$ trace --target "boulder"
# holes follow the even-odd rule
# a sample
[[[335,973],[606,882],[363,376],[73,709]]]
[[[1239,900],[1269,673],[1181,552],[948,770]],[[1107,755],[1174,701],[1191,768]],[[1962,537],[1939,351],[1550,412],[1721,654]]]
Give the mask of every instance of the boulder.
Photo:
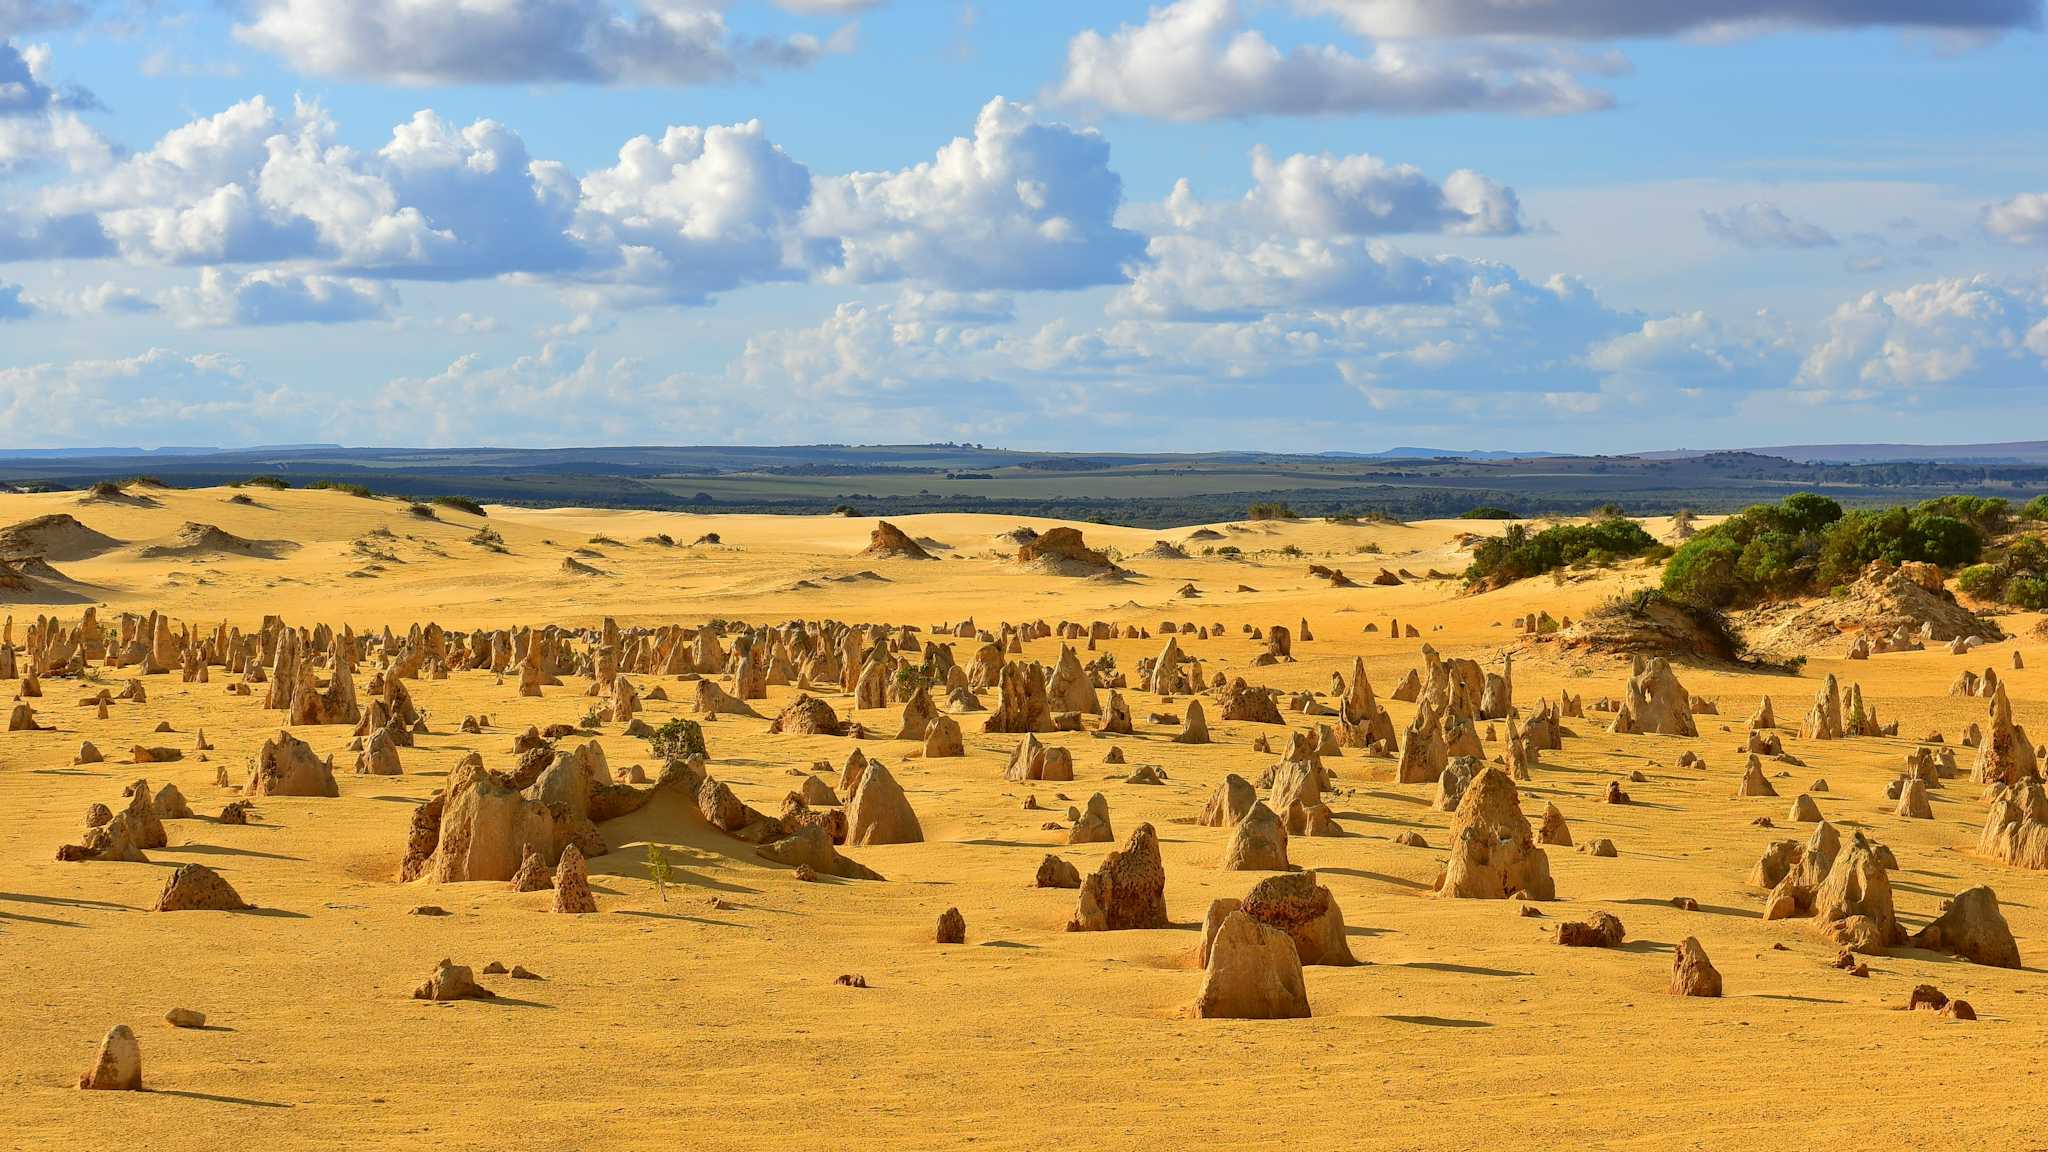
[[[1240,910],[1229,912],[1215,933],[1194,1011],[1201,1018],[1238,1019],[1290,1019],[1311,1016],[1299,959],[1294,943],[1285,932],[1261,924]]]
[[[1696,937],[1687,936],[1675,949],[1673,969],[1669,990],[1673,996],[1719,998],[1722,994],[1722,979]]]
[[[1272,876],[1258,882],[1240,905],[1241,911],[1263,925],[1280,930],[1293,940],[1302,965],[1350,966],[1358,963],[1349,949],[1342,913],[1329,889],[1319,883],[1313,870]]]
[[[2016,969],[2022,966],[2019,949],[1991,887],[1979,884],[1944,902],[1942,913],[1909,940],[1913,947],[1952,954],[1982,965]]]
[[[1451,853],[1439,891],[1452,898],[1504,899],[1522,892],[1539,901],[1556,898],[1546,854],[1536,844],[1534,834],[1519,807],[1519,795],[1512,780],[1499,768],[1489,767],[1481,771],[1464,793],[1450,828]]]
[[[240,911],[251,907],[227,881],[211,868],[198,864],[185,864],[177,867],[167,879],[151,910],[161,912],[197,910],[220,911]]]
[[[412,992],[412,998],[425,1001],[444,1002],[468,999],[494,999],[497,995],[476,982],[474,971],[469,966],[453,964],[449,959],[442,959],[428,980]]]
[[[114,1090],[139,1091],[143,1088],[141,1058],[139,1044],[131,1029],[125,1025],[117,1025],[109,1031],[98,1048],[93,1062],[77,1084],[81,1090]]]
[[[1287,854],[1288,832],[1280,817],[1263,802],[1254,801],[1244,818],[1233,826],[1220,867],[1225,870],[1285,871],[1289,866]]]
[[[553,879],[553,892],[552,911],[564,914],[589,914],[597,911],[594,895],[590,887],[584,856],[575,843],[563,846]]]
[[[886,767],[878,762],[870,762],[849,799],[846,809],[848,824],[847,843],[854,846],[919,843],[924,839],[920,823],[903,790]]]
[[[309,744],[281,729],[275,737],[265,742],[259,751],[256,765],[244,789],[245,796],[272,796],[339,797],[331,758],[324,761],[315,755]]]
[[[1152,929],[1169,927],[1165,899],[1165,872],[1155,829],[1148,823],[1142,823],[1133,830],[1123,848],[1109,853],[1101,865],[1082,882],[1078,910],[1067,926],[1069,931],[1090,931]]]
[[[1105,843],[1114,841],[1107,799],[1100,792],[1091,795],[1080,818],[1068,832],[1066,844]]]
[[[795,868],[808,868],[812,873],[852,880],[884,880],[883,876],[837,851],[828,832],[819,825],[805,825],[791,835],[760,846],[756,851],[763,859]]]
[[[1043,858],[1035,876],[1034,887],[1042,888],[1078,889],[1082,882],[1078,869],[1071,863],[1056,855],[1048,854]]]

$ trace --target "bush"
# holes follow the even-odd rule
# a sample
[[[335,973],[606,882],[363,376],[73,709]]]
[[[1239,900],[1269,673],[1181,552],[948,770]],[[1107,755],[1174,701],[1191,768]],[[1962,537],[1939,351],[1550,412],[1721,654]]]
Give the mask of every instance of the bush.
[[[1663,589],[1670,594],[1712,608],[1747,605],[1786,597],[1825,593],[1853,582],[1871,562],[1881,560],[1895,564],[1916,560],[1949,569],[1974,563],[1982,553],[1986,531],[1977,525],[1997,523],[2010,512],[2004,501],[1971,497],[1945,497],[1915,506],[1845,513],[1837,502],[1811,493],[1799,493],[1775,505],[1757,505],[1693,536],[1674,553],[1663,574]]]
[[[2019,516],[2025,519],[2038,522],[2048,521],[2048,494],[2033,497],[2021,510]]]
[[[1473,562],[1465,574],[1468,584],[1494,588],[1575,564],[1610,564],[1620,559],[1643,555],[1655,547],[1657,542],[1638,524],[1628,519],[1612,518],[1581,525],[1559,525],[1531,534],[1525,524],[1511,524],[1502,536],[1484,541],[1475,549]]]
[[[122,491],[120,485],[112,481],[100,481],[91,485],[87,492],[90,496],[98,498],[110,498],[122,496]]]
[[[1510,510],[1496,506],[1479,506],[1471,509],[1461,514],[1460,519],[1477,520],[1508,520],[1517,519],[1516,515]]]
[[[1983,540],[1977,530],[1955,517],[1915,509],[1897,508],[1849,513],[1827,529],[1815,576],[1818,591],[1851,583],[1872,561],[1883,560],[1894,564],[1916,560],[1948,568],[1974,563],[1981,555]]]
[[[1959,590],[1977,599],[1999,602],[2030,610],[2048,607],[2048,543],[2038,537],[2022,536],[2009,543],[2000,555],[1985,563],[1973,565],[1958,574],[1956,582]]]
[[[249,477],[235,486],[255,486],[275,490],[284,490],[290,488],[290,483],[282,477],[271,475],[258,475]]]
[[[2013,516],[2009,501],[1999,498],[1957,494],[1939,497],[1925,501],[1916,507],[1915,511],[1950,517],[1968,524],[1981,536],[1988,537],[2004,532],[2010,527]]]
[[[667,764],[677,763],[692,756],[704,756],[708,754],[701,727],[696,721],[675,717],[663,724],[650,739],[651,750]]]
[[[437,519],[434,508],[424,503],[413,502],[408,505],[408,512],[418,517],[430,519]]]
[[[2026,610],[2048,610],[2048,577],[2027,574],[2013,577],[2006,585],[2004,594],[2005,602]]]
[[[431,502],[436,505],[457,510],[481,517],[488,516],[485,509],[479,502],[466,497],[449,495],[434,497]]]
[[[922,688],[928,691],[935,683],[931,670],[923,665],[911,665],[907,663],[897,669],[894,678],[895,685],[899,695],[908,698]]]
[[[325,480],[317,480],[310,483],[305,487],[312,490],[329,490],[342,492],[356,497],[374,499],[376,495],[364,485],[354,483]]]
[[[1271,501],[1259,501],[1249,505],[1248,518],[1255,521],[1280,520],[1298,520],[1298,514],[1285,502]]]

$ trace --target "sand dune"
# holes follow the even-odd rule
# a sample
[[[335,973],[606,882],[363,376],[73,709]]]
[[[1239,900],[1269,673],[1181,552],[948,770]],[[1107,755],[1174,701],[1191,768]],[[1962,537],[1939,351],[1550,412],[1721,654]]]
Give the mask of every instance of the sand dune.
[[[268,617],[403,641],[414,624],[460,629],[777,625],[795,619],[915,626],[968,663],[979,641],[938,635],[939,626],[1108,621],[1119,633],[1077,656],[1114,659],[1135,731],[1036,733],[1072,756],[1072,782],[1005,780],[1020,735],[983,731],[988,713],[958,712],[964,756],[930,757],[898,733],[905,705],[862,707],[836,684],[810,689],[867,738],[768,731],[802,691],[788,683],[703,726],[711,773],[744,806],[772,816],[813,770],[833,786],[854,747],[887,766],[922,825],[923,842],[838,846],[885,881],[800,881],[671,791],[595,828],[608,851],[588,859],[596,916],[552,915],[552,892],[396,880],[413,815],[471,751],[504,773],[527,726],[576,725],[614,700],[573,671],[523,697],[518,675],[468,668],[403,681],[427,729],[396,752],[402,775],[357,775],[350,726],[286,722],[224,668],[140,676],[147,702],[75,707],[136,669],[44,679],[34,713],[52,730],[0,734],[0,944],[15,1036],[0,1054],[12,1138],[23,1147],[74,1145],[116,1125],[159,1149],[216,1147],[224,1131],[261,1148],[440,1147],[726,1147],[805,1132],[859,1148],[1148,1148],[1167,1138],[1218,1146],[1725,1148],[1869,1140],[1874,1119],[1990,1150],[2039,1144],[2013,1099],[2044,1039],[2037,975],[1896,947],[1852,976],[1808,920],[1769,920],[1747,873],[1773,839],[1805,837],[1787,810],[1806,793],[1846,838],[1863,831],[1899,858],[1889,880],[1903,925],[1918,930],[1966,887],[1992,885],[2029,966],[2048,948],[2048,877],[1977,855],[1986,807],[1967,775],[1928,792],[1933,819],[1902,818],[1885,791],[1929,728],[1954,743],[1986,702],[1947,694],[1959,670],[1996,666],[2020,722],[2048,735],[2048,648],[2037,613],[2002,617],[2007,639],[1958,657],[1937,646],[1854,661],[1818,649],[1798,673],[1719,663],[1678,666],[1685,689],[1718,705],[1690,737],[1610,734],[1611,714],[1589,712],[1518,788],[1529,820],[1556,804],[1580,843],[1611,839],[1615,857],[1548,848],[1558,900],[1533,905],[1435,896],[1455,815],[1432,806],[1439,786],[1397,783],[1397,761],[1350,748],[1324,757],[1335,836],[1291,835],[1286,851],[1339,901],[1356,966],[1306,968],[1307,1020],[1192,1020],[1204,913],[1270,874],[1222,871],[1232,831],[1194,822],[1228,773],[1255,780],[1319,722],[1286,703],[1362,666],[1401,732],[1417,708],[1388,698],[1427,644],[1498,674],[1512,651],[1514,702],[1623,696],[1629,661],[1523,635],[1512,622],[1535,611],[1574,619],[1655,576],[1641,564],[1470,596],[1441,581],[1371,585],[1377,570],[1459,571],[1488,522],[1217,524],[1168,532],[964,514],[893,519],[905,536],[960,544],[934,563],[865,558],[874,520],[491,507],[487,518],[323,491],[154,491],[143,504],[77,504],[76,494],[0,495],[0,522],[71,512],[110,544],[59,562],[105,623],[157,609],[203,638],[225,625],[253,636]],[[1077,893],[1032,886],[1047,853],[1092,873],[1144,821],[1159,831],[1168,928],[1068,933]],[[135,778],[182,791],[198,817],[170,820],[148,863],[55,860],[94,802],[119,810]],[[1204,671],[1282,690],[1282,726],[1224,718],[1220,693],[1163,697],[1135,686],[1167,624]],[[1069,528],[1138,566],[1118,584],[1049,576],[1016,561],[1015,528]],[[240,789],[282,727],[335,764],[338,796],[246,795]],[[1828,674],[1854,685],[1905,738],[1803,739],[1796,726]],[[117,1022],[136,1029],[151,1096],[76,1091],[94,1044]],[[1745,719],[1768,693],[1801,766],[1765,759],[1777,798],[1738,798]],[[173,865],[212,866],[256,911],[148,913]],[[479,976],[500,998],[429,1005],[408,995],[441,961],[522,964],[545,980]],[[651,745],[615,718],[557,741],[564,750],[595,740],[615,777],[662,772]],[[1726,981],[1721,1000],[1668,996],[1675,948],[1695,937]],[[651,727],[695,713],[691,680],[629,673]],[[1627,927],[1620,948],[1559,948],[1555,928],[1606,911]],[[1851,1063],[1887,1084],[1929,1085],[1862,1108],[1832,1106]],[[1974,1004],[1976,1024],[1898,1009],[1923,982]],[[1114,838],[1069,845],[1066,811],[1103,794]],[[1275,664],[1246,628],[1313,632]],[[1191,700],[1202,702],[1212,743],[1176,743]],[[673,872],[665,903],[649,882],[648,845],[663,846]],[[949,907],[965,918],[964,945],[935,945],[934,924]],[[1022,659],[1057,665],[1063,641],[1020,637]],[[5,592],[18,648],[38,606]],[[172,1006],[206,1011],[209,1031],[163,1025]],[[670,550],[643,542],[716,532],[720,546]],[[129,764],[135,746],[177,749],[174,763]],[[1186,541],[1187,558],[1142,555],[1159,539]],[[1358,586],[1334,588],[1308,565],[1347,569]],[[224,805],[247,798],[248,824],[218,823]],[[376,660],[349,682],[366,707]],[[107,762],[74,764],[87,740]]]

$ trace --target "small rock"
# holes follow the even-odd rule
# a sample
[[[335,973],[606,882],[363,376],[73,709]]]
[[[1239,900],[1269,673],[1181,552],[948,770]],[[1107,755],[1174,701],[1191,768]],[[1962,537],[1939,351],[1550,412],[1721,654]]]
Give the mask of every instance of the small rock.
[[[173,1008],[165,1014],[164,1020],[173,1027],[191,1029],[204,1028],[207,1019],[204,1013],[186,1008]]]
[[[863,989],[868,988],[868,984],[863,976],[855,974],[841,974],[835,981],[835,985]]]
[[[960,944],[964,942],[966,928],[964,918],[957,908],[948,908],[938,919],[935,935],[935,942],[939,944]]]
[[[125,1025],[117,1025],[109,1031],[99,1048],[93,1066],[79,1079],[78,1088],[86,1090],[117,1090],[138,1091],[142,1090],[142,1075],[139,1045],[132,1031]]]

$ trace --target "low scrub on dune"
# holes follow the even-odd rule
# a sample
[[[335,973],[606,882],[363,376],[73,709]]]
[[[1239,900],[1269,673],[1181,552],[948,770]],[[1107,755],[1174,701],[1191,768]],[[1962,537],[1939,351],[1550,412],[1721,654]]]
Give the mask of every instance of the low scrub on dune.
[[[2020,536],[2007,543],[1985,562],[1966,568],[1956,575],[1956,585],[1964,593],[1978,599],[2001,603],[2028,610],[2048,610],[2048,542],[2038,536]]]
[[[1872,561],[1930,563],[1946,569],[1974,563],[1982,553],[1987,532],[1977,525],[2001,523],[2010,513],[2006,501],[1971,497],[1945,497],[1915,506],[1845,512],[1836,501],[1811,493],[1799,493],[1775,505],[1756,505],[1720,524],[1699,532],[1678,549],[1665,568],[1662,587],[1671,594],[1712,608],[1750,606],[1774,600],[1825,593],[1854,581]]]
[[[1501,536],[1481,541],[1474,550],[1474,558],[1464,577],[1469,585],[1479,588],[1498,588],[1522,579],[1577,565],[1603,565],[1656,552],[1663,547],[1636,522],[1624,518],[1608,517],[1585,524],[1557,525],[1532,534],[1525,524],[1511,524]]]

